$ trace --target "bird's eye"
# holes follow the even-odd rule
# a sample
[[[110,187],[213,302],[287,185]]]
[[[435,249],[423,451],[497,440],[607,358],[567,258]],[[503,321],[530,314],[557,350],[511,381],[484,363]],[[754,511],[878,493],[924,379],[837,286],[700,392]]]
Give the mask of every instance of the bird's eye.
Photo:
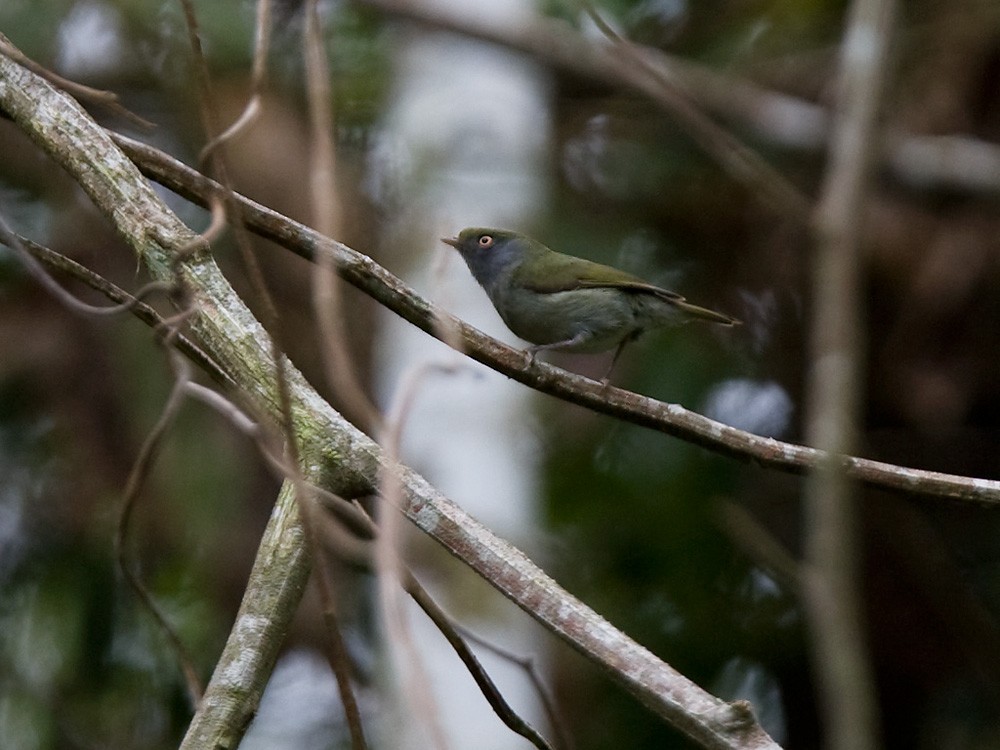
[[[481,248],[487,248],[491,247],[494,243],[494,238],[490,235],[481,235],[478,240],[478,243]]]

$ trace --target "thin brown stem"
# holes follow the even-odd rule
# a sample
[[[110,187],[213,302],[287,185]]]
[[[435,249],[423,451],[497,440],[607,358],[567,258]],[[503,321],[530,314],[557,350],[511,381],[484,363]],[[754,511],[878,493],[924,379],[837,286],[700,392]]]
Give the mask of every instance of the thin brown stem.
[[[512,708],[461,635],[449,616],[442,610],[414,576],[408,570],[402,579],[403,588],[424,612],[444,636],[472,676],[480,690],[503,723],[514,732],[523,737],[540,750],[551,750],[552,745]]]
[[[434,366],[426,365],[408,371],[402,379],[379,436],[379,442],[386,454],[386,460],[381,469],[379,479],[379,493],[383,501],[379,507],[379,533],[376,537],[375,556],[379,597],[384,625],[391,645],[397,647],[400,655],[406,657],[408,683],[404,688],[403,698],[411,709],[411,716],[425,727],[431,742],[441,750],[446,750],[448,744],[440,719],[440,715],[422,657],[412,636],[396,586],[403,580],[401,517],[394,509],[399,508],[403,490],[401,466],[399,455],[403,427],[418,391],[418,385]]]
[[[573,747],[570,735],[562,718],[556,708],[556,701],[543,681],[534,658],[520,655],[489,641],[457,623],[453,623],[455,628],[462,637],[501,658],[508,661],[522,669],[534,688],[548,720],[556,736],[555,747],[567,750]]]
[[[303,41],[311,133],[310,138],[311,154],[309,174],[312,221],[317,231],[326,236],[338,236],[342,223],[341,200],[336,188],[336,152],[334,140],[334,120],[331,108],[332,96],[329,67],[323,42],[322,31],[316,0],[306,2]],[[365,392],[358,377],[356,363],[349,350],[346,322],[350,317],[342,305],[341,280],[336,273],[333,258],[327,255],[317,263],[317,271],[313,276],[313,306],[320,337],[320,350],[328,381],[348,414],[369,434],[375,434],[381,425],[382,417]]]
[[[411,571],[390,551],[382,553],[392,555],[398,580],[403,589],[425,613],[442,634],[467,668],[489,704],[498,716],[511,730],[527,739],[538,748],[550,748],[549,743],[509,705],[466,641],[471,640],[524,668],[541,696],[550,720],[560,737],[559,748],[570,747],[565,732],[553,708],[552,703],[531,664],[519,659],[508,652],[473,635],[454,621],[434,600]],[[326,493],[324,502],[328,508],[354,508],[357,520],[362,521],[365,537],[377,540],[383,532],[359,505],[346,503],[343,499]],[[345,561],[362,566],[368,570],[376,569],[369,548],[363,554],[345,557]],[[333,550],[343,555],[343,549],[335,545]],[[355,546],[352,551],[356,553],[361,549]]]
[[[100,293],[116,304],[111,307],[97,307],[101,314],[112,310],[129,312],[154,329],[166,333],[170,328],[169,323],[154,309],[140,300],[142,296],[169,287],[166,283],[156,282],[146,285],[133,296],[110,282],[103,277],[68,257],[23,237],[14,236],[25,250],[51,269],[67,274]],[[233,380],[208,353],[183,334],[175,332],[172,339],[175,347],[183,354],[213,378],[216,383],[229,389],[234,387]]]
[[[258,0],[255,24],[255,34],[254,53],[251,80],[251,96],[244,108],[231,125],[209,141],[202,149],[199,155],[199,163],[204,163],[216,149],[245,131],[256,121],[262,110],[262,94],[267,72],[267,60],[270,44],[271,22],[271,0]]]
[[[41,247],[12,232],[0,214],[0,242],[13,250],[26,269],[45,290],[72,312],[92,316],[113,316],[129,312],[138,302],[154,293],[171,291],[171,285],[164,282],[151,282],[136,292],[135,296],[123,294],[122,301],[115,305],[107,306],[92,305],[84,302],[63,288],[46,270],[35,256],[35,250]],[[79,264],[73,264],[69,259],[42,248],[47,257],[55,263],[58,256],[63,267],[83,269]]]
[[[622,54],[620,72],[622,76],[631,80],[634,87],[641,89],[670,114],[691,138],[735,179],[759,194],[776,211],[802,223],[808,219],[810,208],[808,199],[780,173],[734,135],[710,119],[646,50],[622,36],[608,25],[591,2],[585,2],[584,7],[597,26]]]
[[[828,747],[832,750],[873,750],[880,745],[875,683],[867,651],[860,584],[855,524],[857,490],[844,459],[858,449],[864,374],[863,327],[861,277],[866,197],[878,143],[878,116],[885,83],[889,44],[895,9],[893,0],[853,0],[842,41],[836,115],[828,168],[817,209],[810,363],[807,386],[807,440],[824,453],[805,483],[805,563],[803,571],[804,600],[810,627]]]
[[[148,131],[155,128],[154,124],[129,110],[122,105],[117,94],[111,91],[93,88],[64,77],[33,60],[12,44],[6,36],[0,33],[0,54],[4,55],[49,81],[53,85],[81,101],[97,104],[142,130]]]
[[[317,563],[314,567],[326,629],[328,650],[327,651],[328,661],[333,672],[344,709],[351,741],[352,750],[364,750],[368,747],[360,711],[351,682],[351,661],[343,636],[333,594],[333,583],[328,566],[324,564],[322,555],[318,554],[322,548],[314,539],[312,547],[317,556]],[[304,512],[311,514],[315,511],[316,502],[311,495],[298,501]],[[315,533],[317,524],[315,519],[310,518],[308,528],[311,534]]]
[[[192,706],[197,708],[203,695],[203,688],[192,659],[179,635],[156,603],[151,593],[127,559],[126,543],[131,518],[140,496],[141,489],[148,476],[163,439],[184,399],[185,388],[190,379],[190,368],[183,358],[171,356],[175,372],[175,383],[155,425],[147,436],[133,464],[126,483],[114,544],[118,567],[141,603],[152,616],[166,637],[175,653],[184,676]]]

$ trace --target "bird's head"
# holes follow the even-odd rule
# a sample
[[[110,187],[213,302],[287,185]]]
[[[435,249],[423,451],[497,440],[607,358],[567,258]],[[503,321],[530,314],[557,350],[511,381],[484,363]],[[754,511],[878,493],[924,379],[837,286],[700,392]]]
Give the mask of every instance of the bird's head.
[[[507,230],[479,227],[464,228],[456,238],[442,238],[443,242],[457,249],[464,259],[473,275],[486,288],[503,273],[512,269],[522,261],[530,249],[532,240],[524,235]]]

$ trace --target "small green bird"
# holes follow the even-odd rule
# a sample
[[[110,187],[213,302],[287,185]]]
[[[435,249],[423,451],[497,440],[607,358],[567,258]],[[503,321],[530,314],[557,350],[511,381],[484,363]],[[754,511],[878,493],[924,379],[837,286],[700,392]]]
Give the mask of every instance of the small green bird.
[[[618,269],[554,251],[538,241],[517,232],[487,228],[466,228],[455,238],[442,238],[443,242],[457,249],[511,331],[532,344],[528,351],[532,362],[537,351],[560,350],[595,353],[616,348],[608,376],[626,344],[651,328],[675,326],[692,320],[703,320],[728,326],[741,324],[737,319],[687,302],[683,296],[655,286]]]

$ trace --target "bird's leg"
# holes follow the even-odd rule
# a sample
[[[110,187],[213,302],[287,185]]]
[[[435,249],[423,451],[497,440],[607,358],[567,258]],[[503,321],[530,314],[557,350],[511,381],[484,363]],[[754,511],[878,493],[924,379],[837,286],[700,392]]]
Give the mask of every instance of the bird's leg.
[[[630,338],[626,338],[621,341],[616,349],[608,368],[600,382],[603,387],[607,387],[610,382],[610,376],[618,359]]]
[[[624,337],[619,343],[616,349],[611,362],[601,382],[602,387],[607,387],[610,382],[610,376],[622,352],[627,344],[637,339],[642,332],[641,330]]]
[[[539,344],[533,345],[527,348],[528,358],[527,367],[533,366],[536,355],[539,351],[569,349],[584,343],[592,337],[592,332],[585,330],[581,330],[572,337],[568,339],[561,341],[544,344]]]

